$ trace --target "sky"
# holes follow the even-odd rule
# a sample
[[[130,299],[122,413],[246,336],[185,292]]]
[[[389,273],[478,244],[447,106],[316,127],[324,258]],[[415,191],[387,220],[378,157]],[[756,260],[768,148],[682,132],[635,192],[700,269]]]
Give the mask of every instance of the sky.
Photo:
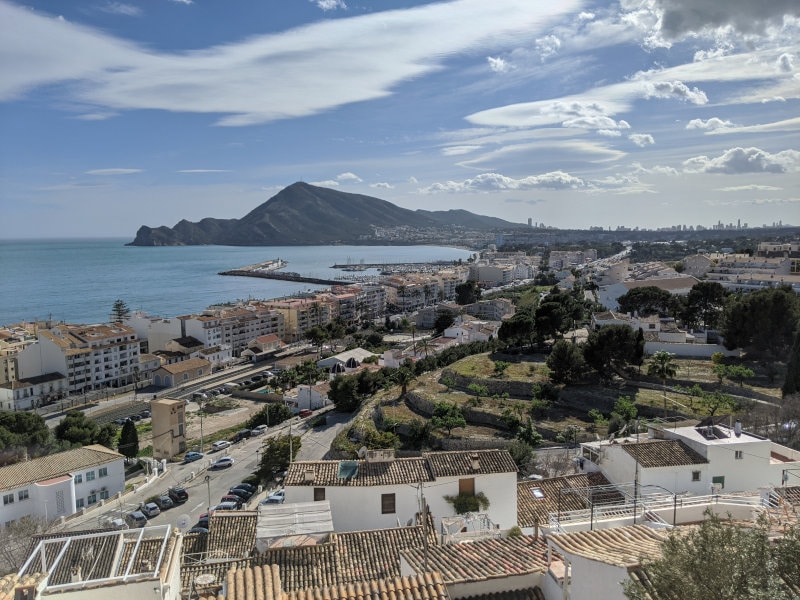
[[[710,226],[720,222],[755,226],[800,223],[800,2],[793,0],[624,0],[620,2],[503,0],[396,1],[344,0],[129,0],[47,0],[0,2],[0,209],[3,239],[63,237],[134,237],[139,225],[172,226],[182,219],[240,218],[296,180],[381,198],[408,209],[463,209],[516,222],[564,228]]]

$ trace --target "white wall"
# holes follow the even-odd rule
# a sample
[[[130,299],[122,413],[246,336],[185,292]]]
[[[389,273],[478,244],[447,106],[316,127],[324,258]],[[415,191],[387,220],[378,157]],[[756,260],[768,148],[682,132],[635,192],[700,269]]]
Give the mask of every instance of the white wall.
[[[570,600],[626,600],[621,583],[629,578],[626,568],[613,566],[608,564],[590,560],[576,555],[567,555],[572,564],[572,576],[570,586]]]
[[[103,465],[73,471],[73,481],[75,475],[80,474],[83,482],[75,484],[75,500],[80,499],[84,499],[84,507],[90,506],[87,501],[91,491],[95,489],[96,495],[97,505],[100,501],[102,488],[105,487],[110,499],[118,492],[122,492],[125,488],[124,465],[124,459],[120,459]],[[105,477],[99,477],[99,469],[104,467],[108,469],[108,475]],[[95,480],[87,480],[87,473],[94,472]]]
[[[459,480],[475,477],[475,493],[483,492],[489,500],[490,505],[486,513],[493,523],[500,526],[500,529],[507,529],[517,525],[517,496],[516,473],[502,473],[498,474],[486,474],[468,475],[457,477],[437,478],[435,482],[423,484],[423,492],[428,503],[430,512],[434,518],[438,532],[442,517],[449,517],[457,515],[453,506],[445,500],[443,496],[456,496],[459,492]]]

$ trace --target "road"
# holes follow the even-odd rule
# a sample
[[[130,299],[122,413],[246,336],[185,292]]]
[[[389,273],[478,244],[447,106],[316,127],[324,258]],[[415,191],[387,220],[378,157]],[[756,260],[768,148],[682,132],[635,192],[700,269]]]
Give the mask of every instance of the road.
[[[262,446],[267,438],[289,433],[289,421],[271,429],[265,434],[242,441],[223,451],[206,454],[203,460],[187,464],[169,463],[167,473],[149,485],[66,523],[66,529],[73,530],[97,528],[109,519],[120,517],[138,508],[146,499],[165,491],[171,486],[183,485],[189,496],[188,502],[163,512],[149,521],[153,525],[169,524],[176,526],[180,516],[185,514],[189,517],[190,525],[196,523],[199,515],[207,510],[208,506],[218,503],[221,497],[234,485],[240,482],[256,470]],[[328,413],[328,424],[323,428],[307,428],[304,420],[294,416],[291,420],[292,434],[302,436],[302,445],[296,460],[318,460],[324,458],[336,434],[347,426],[355,415],[332,412]],[[232,456],[235,462],[232,467],[222,470],[208,470],[207,465],[221,456]],[[266,490],[252,497],[246,508],[254,509],[270,490]]]

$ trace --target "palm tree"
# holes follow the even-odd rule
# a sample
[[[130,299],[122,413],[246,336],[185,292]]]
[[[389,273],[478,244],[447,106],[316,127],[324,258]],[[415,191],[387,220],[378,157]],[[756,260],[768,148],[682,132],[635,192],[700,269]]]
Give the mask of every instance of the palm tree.
[[[647,369],[648,375],[656,376],[661,379],[664,396],[664,411],[666,417],[667,407],[666,380],[675,377],[677,373],[677,367],[673,361],[675,355],[666,351],[661,350],[655,352],[651,357]]]
[[[404,366],[399,368],[394,377],[397,384],[401,386],[401,391],[400,398],[404,397],[407,393],[408,385],[416,378],[413,372],[409,367]]]

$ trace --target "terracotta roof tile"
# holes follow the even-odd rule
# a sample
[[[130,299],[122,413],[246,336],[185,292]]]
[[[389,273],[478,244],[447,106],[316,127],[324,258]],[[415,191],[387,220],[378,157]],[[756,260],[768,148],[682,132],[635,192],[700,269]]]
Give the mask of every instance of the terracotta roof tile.
[[[588,498],[579,493],[570,493],[570,490],[592,487],[612,486],[601,472],[592,472],[560,477],[521,481],[517,483],[517,524],[522,527],[533,527],[537,520],[540,526],[547,526],[550,513],[554,513],[559,510],[566,511],[580,510],[589,508]],[[595,504],[605,504],[622,501],[624,496],[609,487],[604,488],[593,493],[592,500]]]
[[[665,535],[648,526],[642,525],[633,525],[615,528],[557,534],[552,534],[547,536],[548,543],[553,546],[561,553],[574,554],[589,559],[624,568],[639,565],[642,557],[660,557],[662,542],[666,539]]]
[[[252,554],[255,548],[256,528],[258,517],[258,511],[220,511],[213,514],[210,518],[208,540],[208,548],[216,558],[246,558]]]
[[[622,448],[638,462],[641,467],[646,468],[693,465],[698,464],[707,464],[708,462],[705,458],[680,440],[650,440],[646,441],[621,444]]]
[[[519,470],[507,450],[489,450],[461,451],[433,452],[423,453],[423,457],[427,460],[434,477],[449,477],[476,474],[514,473]],[[473,457],[477,457],[479,469],[473,469]]]
[[[481,594],[467,597],[467,600],[545,600],[544,592],[537,586],[536,587],[516,590],[511,590],[499,592]]]
[[[440,575],[436,573],[426,573],[403,577],[394,577],[382,579],[357,581],[350,584],[333,586],[328,588],[314,588],[290,593],[286,595],[286,600],[437,600],[449,600],[449,595]]]
[[[479,540],[469,543],[430,547],[426,551],[422,548],[413,548],[402,551],[402,555],[416,572],[438,571],[447,585],[463,582],[473,582],[541,572],[545,571],[547,564],[547,548],[542,538],[535,538],[531,536],[520,536]]]
[[[429,469],[427,461],[423,458],[400,458],[385,462],[369,462],[365,460],[353,461],[308,461],[291,463],[285,481],[285,485],[290,486],[364,486],[390,485],[433,481],[433,477]],[[339,478],[339,467],[342,462],[349,462],[358,466],[354,476],[347,478]],[[306,471],[314,471],[313,481],[306,480]]]

